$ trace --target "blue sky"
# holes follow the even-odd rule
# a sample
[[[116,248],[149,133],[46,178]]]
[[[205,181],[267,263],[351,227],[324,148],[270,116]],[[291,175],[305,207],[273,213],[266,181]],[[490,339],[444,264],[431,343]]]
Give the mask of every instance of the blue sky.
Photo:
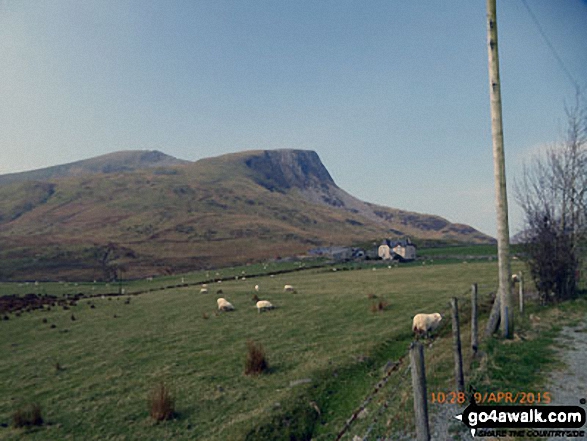
[[[156,149],[188,161],[248,149],[294,148],[316,150],[338,185],[358,198],[383,205],[446,217],[450,221],[470,224],[486,233],[496,235],[486,41],[486,2],[481,0],[441,1],[313,1],[222,1],[57,1],[0,0],[0,174],[21,171],[69,162],[119,150]],[[510,229],[514,234],[522,225],[512,192],[514,179],[533,152],[560,139],[565,126],[564,105],[574,100],[574,85],[549,48],[521,0],[498,1],[498,23],[507,175],[510,194]],[[583,0],[526,0],[568,72],[582,88],[587,86],[587,2]]]

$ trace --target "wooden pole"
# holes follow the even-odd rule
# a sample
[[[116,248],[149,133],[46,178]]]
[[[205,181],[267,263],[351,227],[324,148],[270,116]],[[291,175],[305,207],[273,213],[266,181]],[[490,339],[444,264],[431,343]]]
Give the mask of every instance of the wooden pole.
[[[456,390],[459,392],[464,392],[464,380],[462,360],[461,344],[458,311],[458,303],[457,298],[452,298],[451,302],[452,314],[453,347],[455,364],[455,374]]]
[[[478,287],[476,283],[472,285],[471,300],[471,346],[474,354],[476,354],[478,349]]]
[[[519,277],[519,306],[520,314],[523,314],[524,310],[524,283],[523,274],[520,270]]]
[[[486,325],[485,334],[488,337],[492,336],[497,330],[499,326],[501,320],[500,309],[500,304],[501,304],[499,296],[497,294],[494,302]]]
[[[414,405],[416,432],[416,439],[419,441],[429,441],[430,437],[428,420],[427,397],[427,393],[425,369],[423,345],[419,342],[413,342],[410,348],[410,361],[414,401]]]
[[[507,194],[505,170],[501,94],[500,86],[496,5],[496,0],[487,0],[487,23],[490,93],[494,167],[495,192],[496,196],[495,202],[496,206],[499,280],[500,313],[503,319],[507,307],[511,315],[507,320],[501,320],[501,329],[503,338],[511,338],[513,334],[513,319],[510,258]]]

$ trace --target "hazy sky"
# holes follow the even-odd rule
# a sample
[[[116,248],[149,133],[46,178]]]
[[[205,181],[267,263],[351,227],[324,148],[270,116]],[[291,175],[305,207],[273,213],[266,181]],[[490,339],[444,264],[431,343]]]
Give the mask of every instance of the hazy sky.
[[[156,149],[188,161],[248,149],[294,148],[315,150],[339,186],[363,200],[397,208],[440,215],[451,221],[470,224],[486,233],[496,235],[486,39],[486,2],[482,0],[414,0],[354,1],[298,0],[82,1],[0,0],[0,174],[28,170],[75,161],[119,150]],[[565,66],[561,66],[521,0],[498,1],[498,23],[507,175],[510,194],[510,230],[514,233],[520,228],[520,216],[511,190],[524,160],[534,151],[561,138],[565,125],[564,106],[575,98],[571,76],[583,87],[587,86],[587,0],[526,0],[541,28]]]

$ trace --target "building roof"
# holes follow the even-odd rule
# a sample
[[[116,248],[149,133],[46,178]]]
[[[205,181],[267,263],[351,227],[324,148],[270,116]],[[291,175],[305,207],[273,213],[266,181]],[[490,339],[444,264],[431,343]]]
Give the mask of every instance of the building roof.
[[[410,238],[405,238],[407,239],[393,241],[390,239],[384,239],[381,244],[382,245],[387,245],[391,249],[395,248],[396,246],[400,246],[405,248],[409,246],[415,247],[415,245],[411,243]]]

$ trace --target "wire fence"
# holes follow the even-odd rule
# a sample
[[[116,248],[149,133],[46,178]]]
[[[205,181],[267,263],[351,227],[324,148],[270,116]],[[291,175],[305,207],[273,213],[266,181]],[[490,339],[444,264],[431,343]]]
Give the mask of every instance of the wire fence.
[[[410,377],[409,348],[397,361],[390,361],[383,368],[384,374],[371,391],[347,420],[337,436],[336,441],[347,439],[354,441],[363,441],[393,439],[413,439],[413,430],[409,430],[413,425],[413,406],[412,389],[408,382]],[[488,313],[497,291],[497,285],[482,284],[477,286],[478,292],[478,314]],[[439,311],[443,318],[433,337],[427,340],[428,348],[432,347],[437,339],[451,334],[451,305],[448,301]],[[471,310],[471,287],[455,295],[459,305],[459,321],[462,329],[464,324],[470,324],[472,315]]]

